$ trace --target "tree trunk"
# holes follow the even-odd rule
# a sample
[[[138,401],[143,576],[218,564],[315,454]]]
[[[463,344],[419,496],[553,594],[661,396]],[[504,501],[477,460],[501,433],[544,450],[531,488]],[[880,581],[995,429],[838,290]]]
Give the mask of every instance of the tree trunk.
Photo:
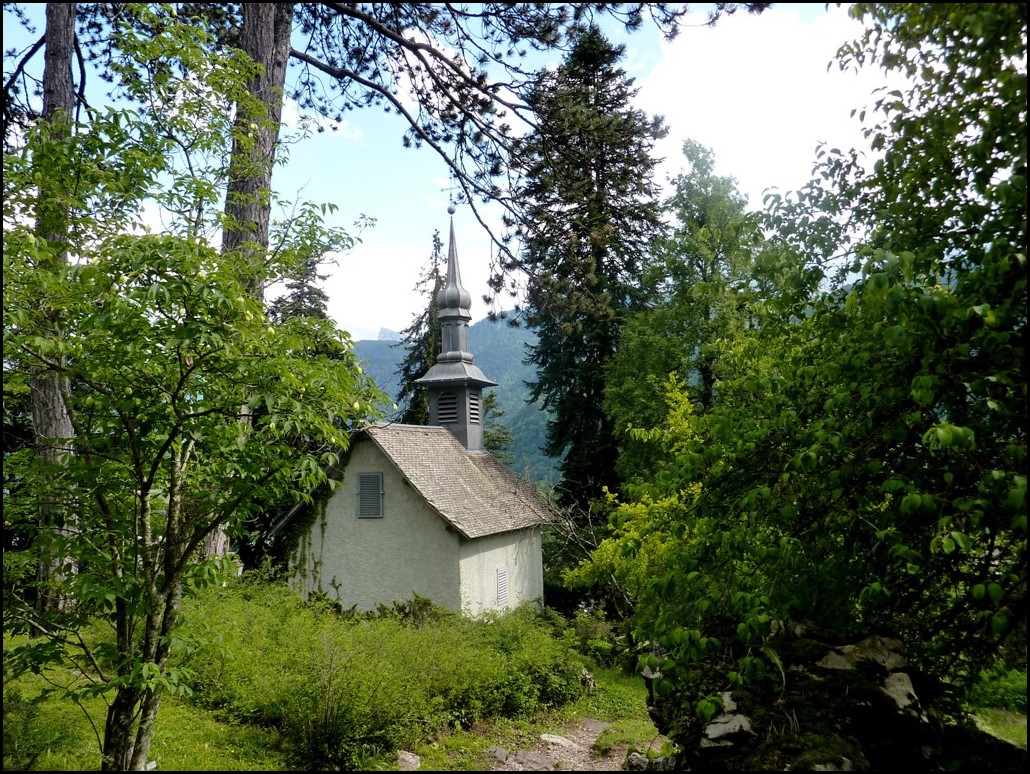
[[[139,691],[131,686],[118,688],[115,697],[108,709],[105,727],[101,771],[128,771],[133,757],[133,732],[136,707],[139,697]]]
[[[234,128],[234,137],[225,209],[227,223],[223,236],[222,252],[241,251],[256,261],[263,261],[268,247],[271,204],[271,176],[280,129],[286,67],[290,49],[293,3],[245,3],[243,7],[242,49],[262,69],[249,83],[249,92],[258,102],[250,105],[238,105]],[[255,281],[249,289],[258,298],[263,300],[263,287]]]
[[[45,534],[56,528],[59,534],[69,534],[75,530],[72,520],[61,500],[56,471],[73,451],[75,433],[65,399],[67,389],[60,362],[48,367],[35,367],[30,380],[31,406],[34,438],[37,451],[50,464],[52,488],[40,505],[40,531]],[[50,124],[52,141],[56,144],[68,138],[75,100],[71,63],[74,45],[76,4],[47,3],[43,84],[43,121]],[[36,233],[53,248],[50,270],[60,272],[67,260],[68,214],[65,205],[66,176],[49,165],[40,176],[39,196],[36,217]],[[41,561],[37,567],[37,606],[41,609],[61,609],[66,603],[63,596],[49,588],[50,581],[60,579],[64,557],[58,552],[48,561]],[[44,298],[40,303],[40,335],[47,337],[60,336],[59,311]],[[58,154],[43,153],[51,158]]]
[[[254,262],[264,261],[268,250],[271,203],[271,179],[280,129],[286,70],[292,29],[293,3],[244,3],[243,9],[242,49],[262,69],[249,83],[249,94],[258,101],[250,105],[237,105],[225,209],[226,221],[222,245],[222,253],[238,252]],[[205,539],[204,552],[207,557],[224,556],[230,548],[224,525],[218,525]],[[260,300],[264,301],[264,288],[260,280],[252,280],[248,286],[251,293]],[[241,420],[248,427],[251,419],[248,408],[244,405],[241,409]]]

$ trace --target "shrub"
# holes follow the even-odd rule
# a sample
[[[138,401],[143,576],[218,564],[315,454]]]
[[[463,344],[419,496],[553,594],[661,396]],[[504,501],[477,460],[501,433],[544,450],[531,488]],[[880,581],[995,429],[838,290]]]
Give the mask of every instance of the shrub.
[[[190,642],[188,662],[196,678],[194,701],[220,710],[227,718],[281,728],[288,751],[298,767],[322,770],[360,768],[385,753],[435,737],[444,728],[467,727],[490,716],[516,717],[559,706],[581,695],[580,671],[584,663],[567,640],[555,637],[552,627],[531,608],[471,619],[440,609],[421,598],[370,613],[342,612],[331,603],[305,604],[284,585],[246,577],[190,600],[183,639]],[[219,634],[201,622],[214,621]]]
[[[1027,686],[1026,669],[1010,669],[999,664],[985,672],[971,690],[968,701],[973,708],[995,708],[1011,710],[1026,714],[1027,702],[1026,698]]]
[[[573,619],[573,626],[577,637],[579,650],[590,658],[598,665],[608,667],[614,666],[618,662],[619,654],[613,624],[609,621],[602,608],[596,607],[581,607],[576,613]]]

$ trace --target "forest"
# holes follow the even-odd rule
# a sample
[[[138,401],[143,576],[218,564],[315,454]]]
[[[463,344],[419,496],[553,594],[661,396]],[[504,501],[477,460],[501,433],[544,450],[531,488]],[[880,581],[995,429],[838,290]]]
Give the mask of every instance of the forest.
[[[580,664],[646,677],[646,709],[684,768],[731,694],[787,698],[800,679],[789,658],[803,632],[837,645],[880,636],[901,648],[944,725],[966,727],[986,688],[1021,679],[1024,716],[1026,659],[1026,4],[856,4],[848,8],[866,32],[839,50],[835,67],[904,73],[910,83],[855,114],[874,154],[823,146],[815,154],[812,180],[797,191],[774,193],[754,212],[704,144],[687,140],[671,196],[660,195],[653,147],[667,127],[633,105],[634,83],[599,20],[677,35],[686,4],[46,4],[45,25],[26,49],[4,52],[4,768],[45,767],[48,742],[26,747],[42,702],[55,698],[89,717],[94,736],[91,765],[104,770],[147,770],[166,716],[193,705],[280,739],[281,769],[358,770],[436,730],[559,708],[585,691]],[[280,199],[275,177],[286,98],[314,117],[387,110],[406,121],[403,148],[438,155],[476,218],[487,203],[504,209],[492,290],[526,329],[527,397],[547,417],[541,450],[555,465],[546,493],[558,518],[545,539],[545,609],[483,624],[444,614],[420,598],[367,617],[287,598],[273,525],[330,492],[353,431],[383,418],[391,401],[402,403],[405,422],[425,422],[426,399],[415,382],[439,355],[440,236],[434,237],[422,281],[427,307],[405,332],[399,396],[386,395],[360,364],[352,338],[326,315],[325,261],[355,244],[356,234],[332,225],[333,205]],[[827,760],[871,770],[892,759],[843,735]],[[734,13],[762,14],[770,4],[715,3],[707,24],[727,24]],[[384,665],[420,658],[423,682],[372,669],[378,646]],[[984,766],[943,748],[919,769]],[[779,752],[805,737],[796,715],[776,732]],[[497,414],[486,446],[503,453],[511,438]],[[553,67],[526,67],[524,49],[553,55]],[[4,4],[5,25],[31,22],[18,4]],[[246,656],[239,635],[268,646]],[[725,757],[724,770],[753,767]],[[24,680],[46,685],[30,697]]]

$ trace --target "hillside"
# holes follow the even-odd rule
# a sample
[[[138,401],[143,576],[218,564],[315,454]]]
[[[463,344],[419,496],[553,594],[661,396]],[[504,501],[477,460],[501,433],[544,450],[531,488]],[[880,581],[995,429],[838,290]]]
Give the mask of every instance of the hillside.
[[[547,458],[540,450],[544,443],[546,431],[546,416],[537,405],[528,403],[529,392],[524,383],[534,377],[532,368],[523,363],[526,345],[536,340],[534,334],[522,326],[512,327],[505,321],[482,320],[469,327],[469,345],[476,363],[487,377],[499,384],[495,389],[498,403],[504,414],[499,421],[509,428],[514,441],[511,451],[514,461],[511,466],[516,472],[535,482],[547,484],[557,482],[556,461]],[[395,402],[401,387],[397,372],[405,351],[400,340],[356,340],[355,352],[365,369],[388,396]]]

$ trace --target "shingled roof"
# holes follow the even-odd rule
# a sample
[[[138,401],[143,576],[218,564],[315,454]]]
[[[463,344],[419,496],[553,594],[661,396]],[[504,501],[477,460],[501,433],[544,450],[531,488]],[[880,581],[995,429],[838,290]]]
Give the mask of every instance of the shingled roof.
[[[359,434],[369,437],[396,466],[402,475],[442,517],[465,537],[470,539],[544,524],[553,518],[543,498],[530,483],[516,475],[487,451],[468,451],[445,427],[391,424],[368,427]]]

